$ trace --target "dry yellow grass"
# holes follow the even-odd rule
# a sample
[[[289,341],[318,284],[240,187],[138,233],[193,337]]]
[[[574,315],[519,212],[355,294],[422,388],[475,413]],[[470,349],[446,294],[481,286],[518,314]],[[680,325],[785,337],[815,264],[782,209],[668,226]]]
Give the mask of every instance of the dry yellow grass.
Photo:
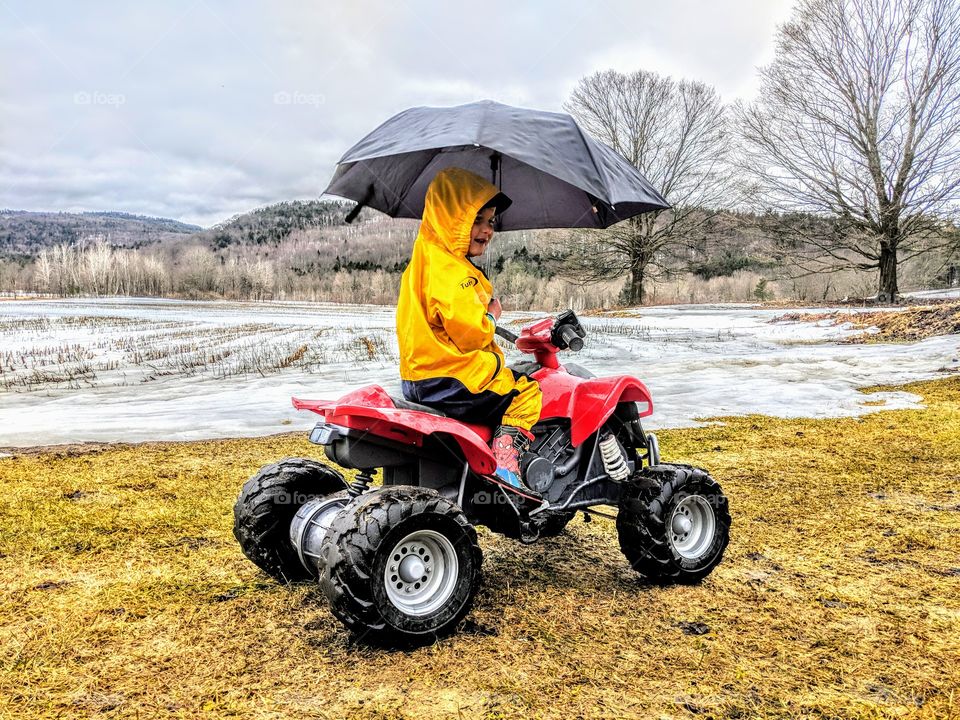
[[[807,322],[830,320],[834,323],[850,323],[852,327],[863,329],[877,328],[876,332],[863,334],[851,338],[849,342],[877,343],[884,342],[914,342],[934,336],[954,334],[960,333],[960,302],[943,302],[927,305],[916,305],[896,310],[881,310],[870,312],[858,312],[834,311],[823,313],[790,313],[777,319]]]
[[[314,450],[300,436],[103,448],[92,452],[44,453],[0,459],[0,718],[68,717],[425,718],[458,717],[884,717],[943,718],[960,714],[960,377],[909,386],[926,398],[926,410],[879,412],[861,419],[819,420],[732,419],[723,425],[662,433],[665,456],[708,467],[726,487],[735,521],[725,562],[699,587],[650,588],[629,570],[619,552],[611,521],[573,522],[564,536],[528,548],[481,531],[486,581],[464,631],[429,648],[395,653],[351,644],[313,586],[277,586],[243,558],[231,535],[233,501],[244,479],[265,462]]]

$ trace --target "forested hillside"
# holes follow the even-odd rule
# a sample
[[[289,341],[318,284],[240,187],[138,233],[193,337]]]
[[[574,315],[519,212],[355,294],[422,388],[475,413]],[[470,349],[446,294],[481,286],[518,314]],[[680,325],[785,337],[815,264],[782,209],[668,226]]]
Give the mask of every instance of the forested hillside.
[[[102,238],[114,247],[139,248],[173,237],[180,237],[198,232],[200,227],[165,218],[158,218],[114,212],[61,213],[16,211],[4,210],[0,212],[0,259],[34,259],[43,249],[51,249],[58,245],[76,245],[85,239]]]
[[[58,295],[89,294],[156,295],[192,298],[293,299],[388,303],[395,301],[398,283],[416,236],[418,221],[393,219],[366,209],[352,225],[343,220],[353,204],[336,201],[290,201],[264,207],[204,229],[171,220],[114,213],[0,213],[0,291],[31,291]],[[660,272],[652,287],[650,302],[754,301],[781,298],[805,301],[870,296],[874,276],[850,270],[807,274],[797,264],[797,236],[828,236],[833,226],[825,219],[803,214],[761,216],[731,211],[698,211],[697,232],[691,240],[662,251],[656,259]],[[501,232],[479,265],[495,280],[498,291],[510,308],[606,307],[624,303],[625,276],[591,282],[570,261],[571,247],[579,248],[581,258],[606,241],[603,232],[563,231]],[[904,266],[905,283],[926,286],[957,281],[948,254],[926,255]]]

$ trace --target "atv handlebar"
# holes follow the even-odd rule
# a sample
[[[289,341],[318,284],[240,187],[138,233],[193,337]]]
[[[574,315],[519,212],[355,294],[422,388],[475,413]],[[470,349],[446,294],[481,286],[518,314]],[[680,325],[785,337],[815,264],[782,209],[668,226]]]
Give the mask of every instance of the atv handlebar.
[[[558,328],[559,337],[571,351],[578,352],[583,348],[583,340],[574,327],[570,325],[563,325]]]
[[[502,327],[498,326],[495,329],[495,334],[506,340],[511,343],[515,344],[518,337],[517,335]]]
[[[582,349],[584,344],[583,339],[586,333],[572,310],[567,310],[560,314],[555,320],[549,331],[549,340],[544,334],[538,342],[553,346],[553,351],[567,349],[578,352]],[[516,345],[518,340],[519,336],[503,327],[497,326],[494,333],[507,341]],[[524,329],[525,339],[532,328],[541,325],[546,319]],[[545,333],[546,328],[531,330],[536,334]],[[522,350],[529,351],[528,347]]]

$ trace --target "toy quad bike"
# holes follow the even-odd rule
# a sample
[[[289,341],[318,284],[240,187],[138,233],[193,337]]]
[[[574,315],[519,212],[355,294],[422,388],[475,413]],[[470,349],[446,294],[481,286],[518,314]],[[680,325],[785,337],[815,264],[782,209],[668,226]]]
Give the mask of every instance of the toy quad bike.
[[[287,459],[267,466],[247,481],[235,505],[235,535],[247,557],[280,582],[317,578],[335,616],[356,633],[383,643],[419,644],[453,630],[470,608],[480,578],[481,552],[474,527],[477,523],[525,543],[559,534],[576,513],[602,504],[618,507],[616,525],[621,549],[633,569],[655,583],[696,583],[719,563],[729,538],[730,518],[727,501],[719,485],[702,469],[660,463],[656,437],[643,431],[639,419],[652,414],[652,402],[645,384],[629,376],[598,378],[579,366],[558,364],[558,349],[580,350],[585,333],[572,310],[525,326],[518,337],[500,328],[498,333],[535,358],[512,368],[539,381],[544,402],[529,453],[521,459],[527,484],[542,496],[538,498],[497,483],[491,447],[492,428],[458,422],[433,409],[391,396],[376,384],[354,391],[335,401],[293,400],[294,406],[323,416],[310,435],[311,442],[322,445],[329,460],[358,471],[351,484],[329,466],[307,459]],[[382,470],[382,487],[370,487],[378,468]]]

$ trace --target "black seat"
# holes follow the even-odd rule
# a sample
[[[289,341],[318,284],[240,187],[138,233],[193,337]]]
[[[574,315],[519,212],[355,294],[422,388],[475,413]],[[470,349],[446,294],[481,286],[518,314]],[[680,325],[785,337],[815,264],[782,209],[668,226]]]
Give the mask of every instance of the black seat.
[[[530,360],[531,361],[519,361],[509,365],[509,368],[516,374],[522,375],[531,378],[534,373],[542,367],[538,362]]]
[[[414,410],[442,417],[447,417],[446,414],[434,408],[416,403],[405,399],[394,396],[390,396],[396,408],[401,409]]]

